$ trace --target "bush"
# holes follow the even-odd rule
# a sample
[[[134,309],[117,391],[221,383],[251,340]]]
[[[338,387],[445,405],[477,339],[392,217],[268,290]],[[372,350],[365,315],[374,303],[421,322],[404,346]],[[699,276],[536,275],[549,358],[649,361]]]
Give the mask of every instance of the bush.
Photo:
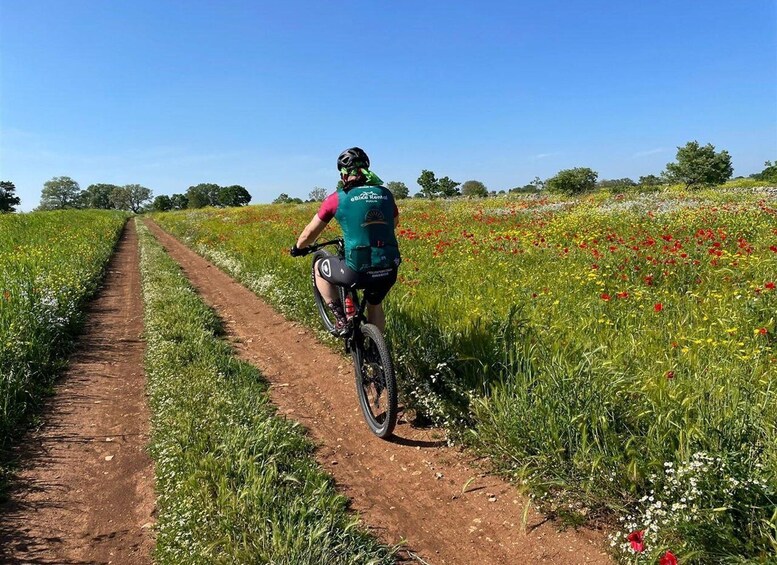
[[[546,181],[546,186],[549,191],[567,194],[579,194],[593,190],[596,186],[596,182],[598,177],[598,173],[589,168],[579,168],[562,170],[555,176]]]

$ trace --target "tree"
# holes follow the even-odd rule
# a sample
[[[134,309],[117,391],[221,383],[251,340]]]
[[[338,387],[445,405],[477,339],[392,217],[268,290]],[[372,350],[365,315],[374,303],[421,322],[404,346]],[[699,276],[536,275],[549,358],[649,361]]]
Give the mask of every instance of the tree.
[[[475,180],[468,180],[461,185],[461,194],[465,196],[476,197],[487,197],[489,193],[487,188],[482,182]]]
[[[247,205],[251,200],[251,195],[245,188],[239,185],[230,185],[232,186],[222,187],[219,192],[219,205],[226,207],[235,207]]]
[[[433,172],[428,170],[423,170],[417,180],[417,184],[422,188],[420,194],[424,197],[432,199],[437,195],[438,189],[438,182]]]
[[[444,197],[449,197],[456,196],[460,195],[459,187],[460,183],[453,181],[447,176],[438,180],[439,193]]]
[[[669,180],[685,184],[686,189],[694,187],[711,186],[722,184],[731,178],[733,171],[731,157],[727,151],[716,152],[714,146],[709,143],[703,147],[696,141],[691,141],[682,147],[678,147],[676,162],[667,164],[666,169],[666,175]]]
[[[509,189],[509,193],[516,193],[521,194],[528,193],[530,194],[539,192],[540,190],[535,184],[531,183],[520,187],[516,187]]]
[[[302,200],[298,198],[293,198],[289,197],[289,195],[285,193],[281,193],[273,202],[273,204],[303,204]]]
[[[764,165],[764,169],[761,173],[757,173],[750,176],[752,178],[756,180],[768,182],[773,183],[777,183],[777,160],[773,163],[770,161],[766,161]]]
[[[600,188],[604,188],[608,189],[615,188],[625,188],[637,186],[636,182],[629,178],[622,178],[620,179],[605,179],[598,181],[597,186]]]
[[[386,188],[388,188],[392,193],[395,199],[402,199],[407,198],[409,194],[409,190],[407,186],[402,182],[396,181],[391,181],[386,184]]]
[[[598,173],[589,168],[581,167],[577,168],[562,170],[555,176],[549,179],[545,182],[546,188],[552,192],[558,192],[566,194],[579,194],[595,189]]]
[[[432,171],[427,170],[423,170],[417,181],[421,189],[421,194],[428,198],[457,196],[460,193],[458,187],[460,183],[453,181],[448,177],[437,179]]]
[[[662,183],[662,179],[658,176],[651,174],[644,176],[640,176],[638,184],[643,187],[651,187],[660,186]]]
[[[603,189],[610,191],[612,193],[621,193],[638,185],[636,182],[629,178],[622,178],[620,179],[603,179],[597,183],[597,187]]]
[[[154,200],[152,204],[152,209],[156,211],[170,211],[173,207],[172,201],[170,197],[166,195],[158,195]]]
[[[151,190],[138,184],[124,185],[126,186],[116,187],[112,192],[111,198],[114,204],[117,209],[131,211],[134,213],[139,213],[144,204],[150,200],[152,196]]]
[[[535,176],[533,180],[529,183],[523,186],[509,189],[508,193],[537,193],[541,191],[545,188],[545,182],[541,180],[538,176]]]
[[[15,212],[15,207],[20,204],[20,198],[15,195],[15,185],[9,181],[0,181],[0,213],[6,213]]]
[[[178,210],[186,209],[188,205],[188,197],[184,194],[177,193],[170,196],[171,204],[171,209]]]
[[[314,201],[321,202],[326,198],[327,194],[327,189],[319,187],[315,187],[309,194],[309,200]]]
[[[41,195],[40,210],[50,210],[72,208],[76,208],[80,207],[80,194],[81,192],[79,184],[71,178],[66,176],[55,177],[45,183]]]
[[[85,208],[102,209],[112,209],[115,207],[111,197],[114,189],[119,188],[115,185],[99,183],[89,185],[81,194],[81,206]]]
[[[200,184],[188,187],[186,195],[188,199],[188,208],[201,208],[207,206],[219,206],[219,195],[221,188],[219,185],[212,183],[200,183]]]

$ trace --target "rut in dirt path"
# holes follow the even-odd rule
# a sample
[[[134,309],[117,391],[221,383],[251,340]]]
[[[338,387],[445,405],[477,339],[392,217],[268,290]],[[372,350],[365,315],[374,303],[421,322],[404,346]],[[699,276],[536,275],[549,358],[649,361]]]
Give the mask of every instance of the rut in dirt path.
[[[312,332],[286,320],[262,300],[148,220],[147,225],[169,253],[178,262],[203,299],[221,316],[240,356],[259,368],[271,384],[271,397],[281,413],[304,424],[318,447],[317,459],[335,479],[339,488],[352,502],[352,506],[378,537],[390,545],[406,539],[408,547],[430,565],[459,564],[610,563],[604,549],[604,536],[599,532],[579,531],[558,532],[556,526],[535,513],[530,513],[526,529],[521,526],[526,500],[508,483],[473,469],[469,456],[444,445],[431,431],[417,430],[400,421],[393,442],[380,441],[370,433],[360,415],[350,359],[337,354],[317,340]]]
[[[129,220],[121,237],[98,296],[88,307],[85,326],[67,370],[56,385],[56,395],[47,401],[42,413],[43,425],[23,438],[18,449],[22,467],[12,485],[9,502],[0,505],[0,562],[5,563],[76,564],[114,563],[130,565],[150,563],[153,538],[151,526],[155,501],[153,487],[153,464],[146,452],[149,432],[149,414],[146,402],[143,366],[143,307],[140,291],[138,241],[134,222]]]

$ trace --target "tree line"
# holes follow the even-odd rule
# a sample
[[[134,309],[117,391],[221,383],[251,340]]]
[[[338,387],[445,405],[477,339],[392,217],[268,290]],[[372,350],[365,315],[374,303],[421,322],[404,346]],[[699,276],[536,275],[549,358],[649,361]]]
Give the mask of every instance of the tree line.
[[[121,186],[104,183],[92,184],[82,190],[78,182],[67,176],[59,176],[45,182],[41,194],[40,204],[35,210],[86,209],[115,209],[139,213],[147,211],[164,211],[189,208],[200,208],[205,206],[224,207],[243,206],[251,202],[251,196],[245,188],[239,185],[221,186],[211,183],[203,183],[189,187],[185,194],[160,195],[152,200],[153,194],[152,190],[138,184],[130,184]],[[16,186],[11,181],[0,181],[0,213],[15,212],[21,200],[16,194]]]
[[[556,175],[545,180],[536,177],[528,184],[497,192],[488,190],[484,183],[473,179],[460,184],[446,176],[438,178],[432,170],[422,170],[417,182],[421,190],[412,197],[433,199],[459,196],[484,197],[508,193],[535,193],[543,191],[571,194],[582,193],[599,188],[619,192],[639,187],[649,189],[665,184],[678,183],[690,189],[720,185],[731,179],[733,172],[731,157],[727,150],[717,151],[712,144],[700,145],[696,140],[677,148],[675,161],[667,164],[661,174],[641,176],[637,182],[629,178],[598,180],[598,173],[590,168],[582,167],[561,170]],[[52,178],[44,184],[38,210],[77,208],[117,209],[138,213],[151,210],[160,211],[200,208],[207,206],[218,207],[244,206],[251,201],[251,194],[241,185],[220,186],[213,183],[202,183],[189,187],[185,193],[158,196],[152,200],[153,191],[138,184],[118,185],[102,183],[93,184],[82,190],[76,181],[66,176]],[[14,183],[0,180],[0,213],[14,212],[20,203]],[[769,183],[777,183],[777,162],[767,161],[760,173],[751,174],[749,178]],[[410,189],[403,182],[392,181],[385,185],[397,199],[409,198]],[[316,187],[309,194],[307,202],[322,201],[327,195],[327,189]],[[273,203],[303,203],[302,199],[283,193],[275,199]]]
[[[605,189],[614,192],[620,192],[635,188],[653,189],[666,184],[683,184],[687,190],[720,185],[731,179],[733,172],[731,157],[727,150],[717,151],[712,144],[701,146],[696,140],[678,148],[675,161],[667,164],[665,170],[657,175],[651,174],[639,177],[638,182],[628,178],[599,180],[597,172],[586,166],[561,170],[556,175],[545,180],[536,177],[528,184],[506,190],[491,191],[479,180],[470,180],[460,183],[447,177],[438,178],[432,170],[423,170],[416,182],[421,189],[412,197],[430,199],[462,196],[469,197],[485,197],[509,193],[537,193],[543,191],[567,194],[578,194],[597,189]],[[751,179],[777,184],[777,162],[766,161],[763,172],[750,175]],[[409,189],[404,182],[393,181],[386,184],[396,199],[409,198]],[[327,190],[316,187],[310,194],[307,202],[324,200]],[[302,199],[290,197],[284,192],[273,203],[303,203]]]

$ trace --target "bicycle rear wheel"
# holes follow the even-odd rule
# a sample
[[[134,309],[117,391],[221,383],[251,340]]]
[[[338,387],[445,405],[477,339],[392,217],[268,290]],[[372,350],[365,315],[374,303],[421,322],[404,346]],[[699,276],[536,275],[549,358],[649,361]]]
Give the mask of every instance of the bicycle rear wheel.
[[[371,324],[365,324],[360,327],[360,335],[355,336],[353,354],[357,394],[365,420],[374,434],[381,438],[385,438],[391,435],[396,424],[398,408],[395,376],[389,350],[379,329]]]
[[[318,312],[320,316],[325,329],[334,335],[335,333],[335,318],[334,314],[325,302],[316,285],[316,262],[321,259],[331,258],[335,256],[324,250],[314,252],[311,271],[311,277],[312,289]]]

